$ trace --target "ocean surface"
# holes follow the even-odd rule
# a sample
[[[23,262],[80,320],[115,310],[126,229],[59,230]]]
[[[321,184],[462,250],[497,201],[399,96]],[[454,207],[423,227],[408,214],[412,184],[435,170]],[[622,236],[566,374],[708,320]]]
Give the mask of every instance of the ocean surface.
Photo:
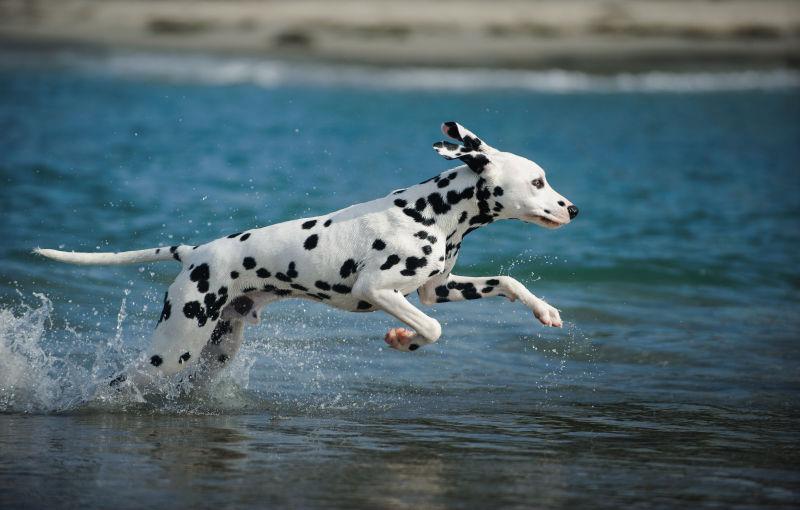
[[[0,507],[5,508],[581,508],[796,508],[800,502],[800,75],[795,71],[597,76],[560,72],[356,68],[193,56],[5,52],[0,57]],[[243,351],[212,385],[187,392],[172,382],[142,400],[101,390],[108,378],[142,354],[159,314],[164,290],[179,268],[171,262],[115,267],[71,267],[31,255],[34,246],[86,251],[135,249],[183,243],[198,244],[237,231],[342,208],[426,179],[452,166],[430,150],[443,120],[457,120],[496,147],[529,157],[546,168],[551,185],[582,210],[574,223],[555,232],[519,222],[494,223],[467,238],[457,268],[460,275],[512,275],[562,311],[564,329],[544,329],[524,306],[498,299],[425,307],[445,328],[440,342],[410,354],[387,349],[382,336],[398,322],[381,313],[350,314],[305,301],[286,301],[267,307],[261,325],[247,328]]]

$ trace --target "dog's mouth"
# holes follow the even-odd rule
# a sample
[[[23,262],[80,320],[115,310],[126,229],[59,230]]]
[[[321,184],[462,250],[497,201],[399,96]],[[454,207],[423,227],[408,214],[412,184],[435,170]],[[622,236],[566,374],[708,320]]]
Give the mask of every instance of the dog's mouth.
[[[553,219],[544,216],[538,215],[530,215],[525,219],[530,222],[535,223],[546,228],[554,229],[563,226],[566,222],[557,221]]]

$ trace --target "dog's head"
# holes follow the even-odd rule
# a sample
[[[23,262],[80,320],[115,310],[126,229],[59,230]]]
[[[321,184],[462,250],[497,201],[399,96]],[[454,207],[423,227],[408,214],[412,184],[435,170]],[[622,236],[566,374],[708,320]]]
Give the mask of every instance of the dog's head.
[[[499,151],[488,145],[474,134],[455,122],[445,122],[441,128],[444,134],[462,143],[462,146],[445,140],[432,145],[440,155],[449,160],[458,159],[465,163],[470,169],[484,178],[496,196],[502,193],[502,206],[501,217],[521,220],[548,228],[557,228],[570,222],[578,213],[578,208],[552,188],[546,178],[544,170],[534,162],[511,153]]]

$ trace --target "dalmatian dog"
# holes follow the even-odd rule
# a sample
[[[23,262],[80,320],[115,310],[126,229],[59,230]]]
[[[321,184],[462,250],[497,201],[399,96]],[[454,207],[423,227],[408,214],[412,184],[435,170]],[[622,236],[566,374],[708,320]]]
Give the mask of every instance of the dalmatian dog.
[[[79,253],[36,248],[35,253],[55,260],[79,264],[121,264],[176,260],[183,268],[164,295],[163,308],[149,348],[135,367],[111,381],[112,386],[132,378],[145,379],[176,374],[194,365],[214,374],[234,357],[241,344],[245,323],[258,324],[263,306],[285,298],[309,299],[352,312],[384,311],[410,328],[391,328],[385,336],[386,344],[400,351],[412,351],[438,340],[442,332],[441,325],[405,298],[416,290],[423,305],[500,296],[522,302],[544,326],[562,327],[559,312],[509,276],[468,277],[452,274],[464,238],[471,232],[499,220],[517,219],[553,230],[574,220],[579,209],[550,186],[541,167],[524,157],[497,150],[454,121],[441,126],[443,134],[461,143],[442,141],[433,144],[433,149],[446,159],[465,163],[419,184],[321,216],[290,221],[237,233],[197,246],[184,245],[114,253]]]

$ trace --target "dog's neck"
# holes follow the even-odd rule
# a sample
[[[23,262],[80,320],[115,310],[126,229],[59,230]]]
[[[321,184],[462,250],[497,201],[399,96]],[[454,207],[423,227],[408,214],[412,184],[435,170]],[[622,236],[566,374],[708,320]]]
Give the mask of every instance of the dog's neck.
[[[394,193],[395,206],[402,208],[404,213],[412,218],[420,224],[421,229],[435,229],[445,237],[448,258],[458,252],[462,239],[471,232],[498,219],[504,219],[501,198],[504,190],[495,186],[485,178],[464,166],[443,173],[419,184]]]

